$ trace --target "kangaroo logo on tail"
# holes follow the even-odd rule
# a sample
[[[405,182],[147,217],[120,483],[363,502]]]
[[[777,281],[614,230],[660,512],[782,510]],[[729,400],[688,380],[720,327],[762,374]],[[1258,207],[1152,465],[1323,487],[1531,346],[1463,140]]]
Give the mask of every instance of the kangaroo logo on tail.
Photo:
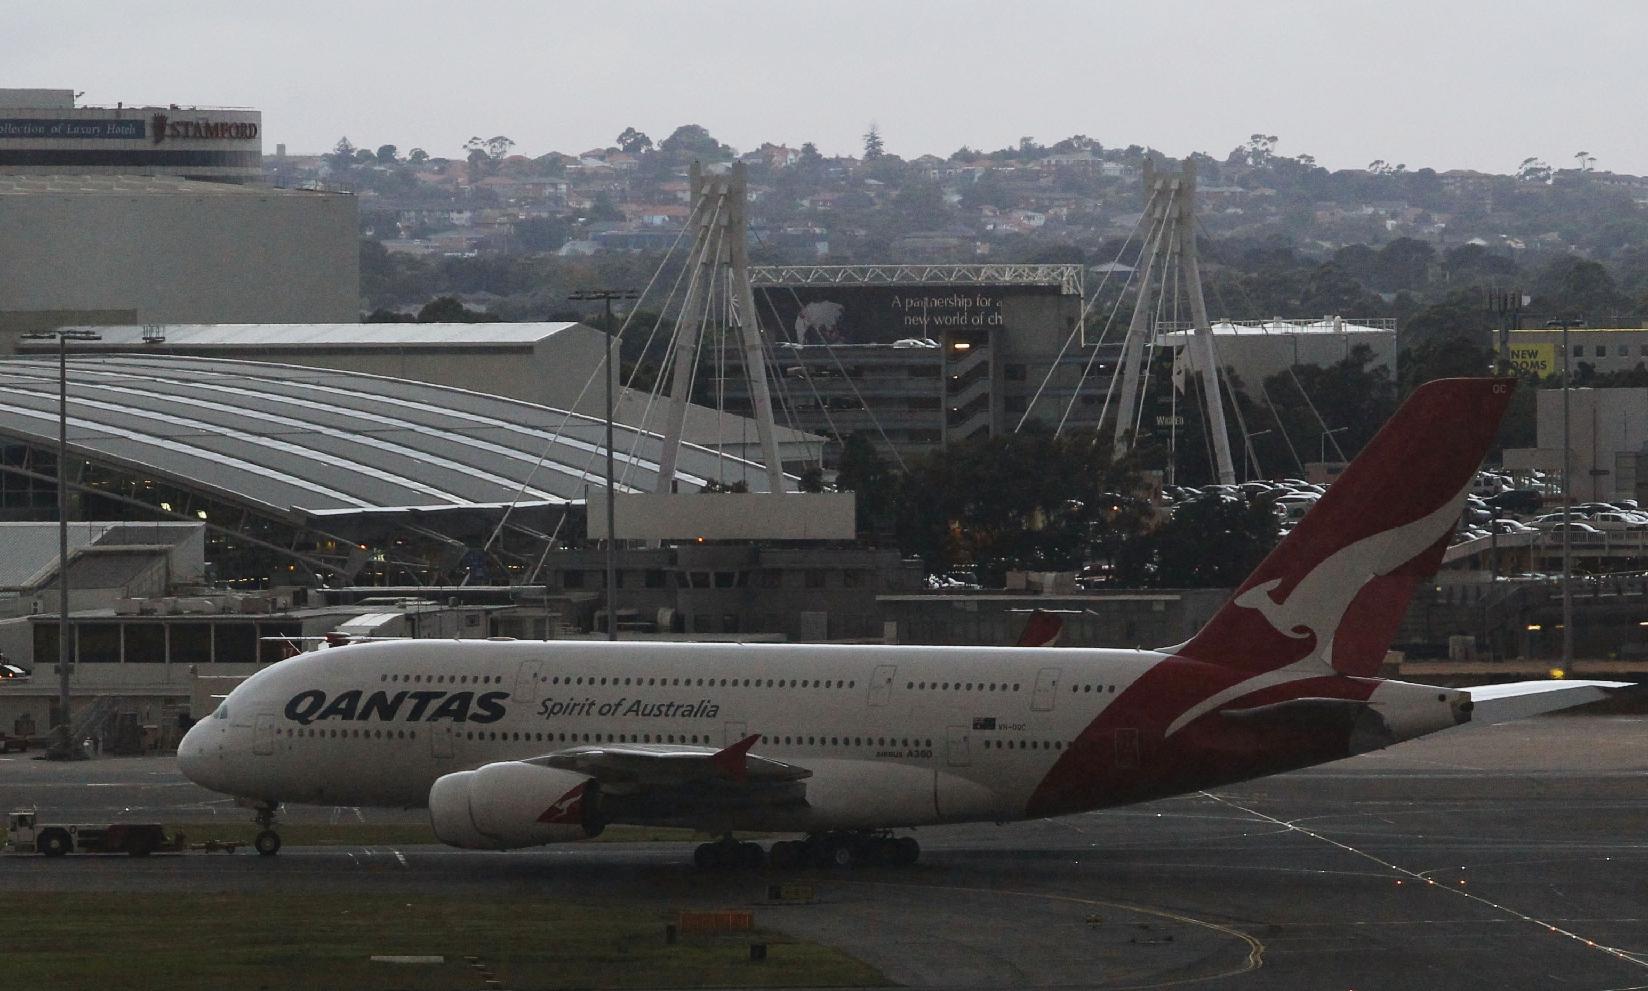
[[[1350,604],[1369,580],[1386,574],[1408,562],[1437,542],[1455,525],[1466,492],[1462,490],[1431,513],[1413,522],[1360,539],[1332,553],[1306,574],[1280,602],[1270,594],[1282,584],[1282,579],[1272,579],[1252,586],[1234,599],[1235,605],[1258,611],[1277,632],[1293,640],[1315,635],[1318,655],[1331,666],[1333,639]]]

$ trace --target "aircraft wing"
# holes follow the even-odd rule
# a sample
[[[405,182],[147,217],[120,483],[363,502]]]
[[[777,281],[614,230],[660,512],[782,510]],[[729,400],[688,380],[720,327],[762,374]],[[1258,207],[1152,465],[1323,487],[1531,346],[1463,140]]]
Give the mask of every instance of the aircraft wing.
[[[1488,724],[1504,722],[1585,704],[1607,698],[1621,691],[1640,687],[1624,682],[1565,680],[1561,681],[1544,680],[1511,683],[1468,688],[1473,705],[1471,724]]]
[[[750,753],[751,749],[760,738],[757,733],[720,750],[700,746],[622,743],[576,746],[524,762],[571,771],[592,777],[606,786],[638,788],[726,783],[758,786],[784,784],[808,778],[813,773],[805,768]]]

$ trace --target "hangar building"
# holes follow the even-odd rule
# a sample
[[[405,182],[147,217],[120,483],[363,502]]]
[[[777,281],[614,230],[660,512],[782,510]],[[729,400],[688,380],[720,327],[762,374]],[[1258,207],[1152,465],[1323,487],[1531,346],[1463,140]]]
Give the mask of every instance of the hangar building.
[[[339,370],[213,358],[142,355],[73,355],[68,364],[68,476],[78,504],[70,518],[203,520],[209,527],[207,554],[223,579],[242,578],[303,585],[325,579],[366,584],[426,584],[475,578],[513,585],[541,561],[547,547],[583,533],[577,515],[590,488],[604,485],[604,421],[590,415],[437,385]],[[0,363],[0,519],[55,519],[58,381],[56,360],[17,357]],[[767,477],[763,466],[710,448],[684,443],[676,475],[682,490],[739,483],[763,492]],[[663,437],[619,423],[614,446],[619,491],[654,491]]]

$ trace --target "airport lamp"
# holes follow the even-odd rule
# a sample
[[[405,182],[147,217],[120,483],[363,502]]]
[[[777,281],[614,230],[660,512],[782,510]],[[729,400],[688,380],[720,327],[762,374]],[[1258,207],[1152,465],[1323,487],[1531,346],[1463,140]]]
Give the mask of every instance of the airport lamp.
[[[571,301],[590,301],[599,300],[604,301],[606,345],[604,376],[606,380],[605,451],[605,473],[607,532],[605,563],[606,569],[607,630],[609,640],[617,641],[614,473],[614,410],[613,381],[615,377],[614,354],[614,334],[612,324],[612,303],[614,299],[635,300],[640,297],[635,289],[602,288],[577,290],[567,298]]]
[[[57,340],[59,363],[59,423],[56,473],[58,484],[57,496],[59,557],[58,561],[59,609],[57,670],[59,685],[60,720],[58,738],[46,755],[52,759],[69,760],[84,756],[75,749],[71,737],[71,669],[69,651],[68,511],[67,450],[66,434],[67,414],[67,379],[66,356],[68,340],[89,341],[101,340],[100,335],[92,331],[60,328],[55,330],[21,335],[26,340]]]

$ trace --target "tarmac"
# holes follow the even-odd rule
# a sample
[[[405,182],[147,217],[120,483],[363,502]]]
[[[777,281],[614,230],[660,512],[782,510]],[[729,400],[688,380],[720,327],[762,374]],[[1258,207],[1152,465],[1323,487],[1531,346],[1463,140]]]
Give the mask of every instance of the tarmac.
[[[656,904],[662,913],[683,908],[753,908],[759,925],[844,949],[903,985],[926,988],[1230,988],[1301,989],[1530,988],[1620,989],[1648,987],[1648,716],[1574,715],[1454,731],[1320,768],[1124,809],[1036,822],[923,829],[919,866],[838,872],[704,873],[691,868],[689,844],[578,844],[507,853],[464,852],[440,847],[287,847],[274,859],[243,852],[127,858],[0,857],[0,891],[164,891],[469,893]],[[57,819],[245,820],[247,812],[181,778],[170,758],[109,759],[58,765],[7,754],[0,758],[0,810],[37,804]],[[418,821],[422,811],[296,808],[284,821]],[[768,885],[786,880],[811,884],[816,897],[804,903],[769,903]]]

